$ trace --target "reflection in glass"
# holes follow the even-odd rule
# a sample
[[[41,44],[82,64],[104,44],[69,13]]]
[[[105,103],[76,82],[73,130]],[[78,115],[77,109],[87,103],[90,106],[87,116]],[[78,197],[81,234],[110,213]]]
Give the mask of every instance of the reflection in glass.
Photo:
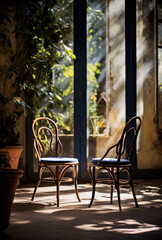
[[[158,26],[158,45],[161,46],[162,46],[162,23],[159,23]]]
[[[162,49],[158,49],[158,118],[159,128],[162,129],[162,110],[161,112],[162,106]]]
[[[73,4],[71,0],[66,0],[68,1],[62,1],[62,10],[64,14],[63,16],[64,24],[66,23],[66,26],[69,30],[68,35],[64,37],[65,46],[63,49],[62,45],[62,41],[60,41],[60,46],[59,44],[61,54],[59,55],[59,59],[58,63],[53,65],[52,68],[52,77],[53,87],[58,91],[54,93],[57,101],[57,105],[56,103],[51,106],[53,118],[55,119],[59,126],[59,133],[64,134],[73,134],[74,132],[74,126],[73,122],[74,112],[74,104],[73,100],[74,88],[74,68],[73,61],[75,57],[74,58],[73,47]],[[58,52],[56,52],[57,56]]]
[[[74,89],[74,70],[73,61],[74,57],[73,50],[73,1],[69,0],[61,1],[55,4],[55,9],[49,9],[53,12],[57,12],[61,19],[57,18],[57,21],[65,25],[68,30],[69,28],[68,35],[64,35],[64,45],[62,39],[56,47],[56,59],[55,64],[49,66],[52,72],[51,80],[51,84],[46,84],[46,88],[42,89],[44,93],[44,104],[40,104],[42,108],[39,109],[39,113],[49,117],[56,121],[58,126],[60,139],[63,146],[63,154],[60,156],[66,156],[73,157],[74,151],[74,139],[73,135],[74,131],[74,125],[73,121],[74,109],[73,97]],[[35,173],[37,170],[37,160],[33,160],[33,166]],[[49,94],[46,93],[46,89],[51,89]],[[33,159],[36,158],[34,154]],[[43,109],[45,111],[42,113]]]
[[[100,0],[99,1],[93,0],[88,0],[87,21],[87,37],[88,35],[87,44],[87,118],[87,156],[89,163],[92,157],[102,157],[107,148],[114,144],[114,139],[118,139],[125,124],[125,0],[119,0],[108,1]]]
[[[88,35],[87,47],[88,51],[87,58],[87,93],[88,125],[90,134],[102,134],[105,128],[106,116],[106,110],[105,112],[106,107],[105,84],[106,77],[105,70],[105,57],[106,53],[105,48],[105,30],[106,22],[105,13],[105,9],[106,1],[98,1],[98,2],[91,0],[88,5],[88,16],[87,20],[88,24],[87,28],[88,30],[87,36]]]
[[[158,14],[158,19],[162,19],[162,4],[158,4],[157,6]]]
[[[158,121],[157,119],[158,127],[158,128],[161,132],[162,130],[162,47],[161,49],[162,45],[162,6],[161,2],[160,4],[158,3],[162,1],[157,1],[157,30],[158,34],[157,36],[157,40],[158,48],[157,46],[158,63],[157,84],[157,115]]]

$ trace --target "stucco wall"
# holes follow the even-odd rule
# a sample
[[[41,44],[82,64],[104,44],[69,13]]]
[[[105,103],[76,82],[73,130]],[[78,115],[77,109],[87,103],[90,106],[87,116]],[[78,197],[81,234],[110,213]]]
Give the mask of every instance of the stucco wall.
[[[157,117],[156,112],[156,88],[155,55],[155,43],[154,14],[155,8],[154,1],[142,0],[144,1],[139,0],[138,2],[137,23],[137,58],[138,62],[137,75],[137,84],[138,88],[137,97],[137,110],[138,114],[142,117],[142,125],[138,143],[138,159],[137,165],[138,169],[149,169],[153,168],[155,169],[162,168],[162,136],[158,134],[157,129],[156,121]]]

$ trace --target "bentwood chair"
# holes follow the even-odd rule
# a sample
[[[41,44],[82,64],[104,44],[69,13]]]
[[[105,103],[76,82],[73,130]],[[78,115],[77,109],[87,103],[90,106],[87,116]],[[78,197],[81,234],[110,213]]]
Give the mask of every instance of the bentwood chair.
[[[52,119],[45,117],[39,117],[33,121],[32,128],[33,133],[34,137],[34,147],[38,161],[38,178],[32,197],[33,202],[37,189],[41,182],[54,182],[56,185],[57,195],[56,193],[57,203],[57,207],[59,207],[60,186],[61,182],[69,182],[73,181],[75,187],[76,195],[79,201],[81,201],[78,192],[77,183],[78,163],[79,165],[78,159],[71,157],[60,157],[62,150],[62,145],[59,138],[58,133],[58,129],[56,123]],[[45,169],[50,171],[51,176],[50,178],[44,177],[43,173]],[[68,176],[66,175],[68,171]]]
[[[134,152],[137,136],[141,126],[141,121],[140,117],[136,116],[128,121],[122,133],[121,137],[117,143],[109,148],[104,155],[100,158],[93,158],[90,165],[89,170],[92,182],[92,197],[89,206],[90,208],[92,204],[95,196],[95,191],[96,183],[100,182],[101,183],[105,183],[109,185],[111,190],[110,198],[110,202],[112,205],[113,197],[113,186],[117,191],[119,209],[121,212],[120,191],[120,187],[125,185],[129,185],[131,187],[136,207],[138,207],[138,204],[135,193],[134,188],[132,172],[133,158]],[[106,157],[113,149],[115,149],[115,157]],[[102,172],[106,172],[106,176],[102,174],[105,174]]]

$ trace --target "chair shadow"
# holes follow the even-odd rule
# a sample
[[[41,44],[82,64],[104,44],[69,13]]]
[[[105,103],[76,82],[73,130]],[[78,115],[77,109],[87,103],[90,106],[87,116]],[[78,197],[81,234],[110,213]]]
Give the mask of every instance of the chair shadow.
[[[116,198],[112,206],[109,202],[109,197],[106,198],[101,195],[100,199],[95,199],[91,208],[88,208],[88,196],[91,196],[91,186],[80,187],[79,192],[83,201],[80,204],[76,199],[71,201],[67,197],[76,192],[72,189],[63,189],[61,193],[65,198],[61,200],[60,208],[58,208],[53,200],[47,201],[44,199],[40,201],[42,192],[38,194],[38,199],[34,201],[20,202],[21,197],[25,198],[24,193],[31,194],[31,189],[30,192],[19,189],[17,196],[18,199],[20,197],[19,201],[15,202],[13,206],[13,212],[10,225],[6,231],[2,239],[19,240],[35,240],[39,239],[44,240],[51,240],[53,239],[58,240],[66,238],[66,240],[81,239],[110,239],[134,239],[138,240],[145,239],[155,239],[160,240],[162,235],[162,191],[161,184],[157,185],[150,182],[143,184],[137,184],[136,192],[139,203],[139,208],[136,208],[131,193],[129,199],[121,198],[122,208],[123,212],[119,212],[117,199]],[[56,194],[49,190],[43,193],[43,197],[49,193],[50,197]],[[101,186],[101,187],[97,186],[100,194],[103,190],[104,194],[105,187]],[[128,189],[122,189],[122,193],[127,193]]]

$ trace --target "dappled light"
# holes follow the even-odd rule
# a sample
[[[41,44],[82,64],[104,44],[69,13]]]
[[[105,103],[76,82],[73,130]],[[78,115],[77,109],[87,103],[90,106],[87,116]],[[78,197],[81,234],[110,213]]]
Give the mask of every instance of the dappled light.
[[[31,196],[33,191],[33,187],[24,185],[18,187],[15,198],[11,218],[10,225],[6,231],[9,235],[11,239],[35,240],[40,239],[46,239],[50,240],[54,239],[83,239],[81,238],[88,239],[126,239],[130,236],[131,239],[160,239],[162,232],[162,186],[161,179],[155,180],[137,180],[135,189],[137,198],[140,207],[136,209],[130,188],[125,187],[121,189],[122,212],[119,212],[116,192],[114,189],[114,200],[113,204],[110,204],[110,188],[103,184],[97,184],[95,200],[92,207],[88,208],[92,193],[90,184],[79,184],[79,192],[82,202],[78,202],[73,189],[73,186],[69,185],[61,185],[61,190],[60,199],[61,207],[57,208],[56,203],[55,186],[42,184],[39,188],[37,194],[37,198],[31,203]]]
[[[24,9],[18,18],[17,14],[20,10],[16,3],[14,11],[7,7],[7,11],[13,15],[9,18],[2,14],[0,22],[10,26],[6,34],[0,34],[2,73],[2,77],[0,92],[4,89],[1,103],[2,107],[1,123],[5,115],[10,117],[10,97],[20,108],[24,116],[20,123],[16,121],[16,131],[20,132],[19,143],[24,145],[24,152],[19,166],[24,169],[24,180],[34,180],[38,170],[32,150],[32,138],[29,129],[32,118],[38,115],[48,116],[55,119],[60,129],[60,139],[63,144],[64,150],[62,157],[68,153],[69,158],[75,155],[79,161],[79,182],[90,181],[87,171],[91,158],[102,156],[109,146],[117,142],[126,120],[130,113],[139,115],[142,119],[142,126],[137,143],[133,172],[138,177],[144,177],[143,172],[149,175],[157,177],[156,172],[161,173],[162,163],[161,159],[162,149],[162,138],[158,131],[158,126],[162,120],[161,110],[162,92],[162,72],[161,68],[162,58],[162,17],[157,18],[155,6],[159,1],[152,0],[148,1],[139,0],[130,2],[129,0],[95,1],[96,0],[78,1],[81,7],[76,6],[77,0],[55,1],[22,1]],[[93,197],[91,184],[79,184],[78,188],[81,201],[79,203],[74,188],[71,184],[60,184],[60,208],[57,203],[58,196],[56,192],[58,188],[53,183],[45,184],[41,183],[35,199],[31,201],[34,185],[22,182],[17,188],[11,213],[10,224],[4,231],[9,235],[4,237],[13,240],[75,240],[79,239],[92,240],[118,240],[122,239],[137,240],[162,240],[162,179],[136,179],[134,182],[136,195],[139,206],[134,201],[131,189],[127,186],[121,187],[120,192],[122,211],[118,208],[119,194],[114,188],[113,202],[111,205],[111,189],[105,184],[97,184],[94,205],[89,209],[90,201]],[[136,34],[127,33],[128,13],[134,15],[136,10]],[[77,21],[76,15],[85,16],[81,10],[86,10],[87,6],[87,22]],[[78,35],[82,29],[87,29],[87,36]],[[126,62],[128,53],[132,55],[130,65]],[[135,30],[135,24],[132,19],[130,26],[130,30]],[[8,64],[6,59],[10,59],[12,67],[6,68]],[[12,114],[20,115],[16,106]],[[7,128],[2,124],[1,130],[7,129],[11,124],[6,124]],[[27,121],[25,119],[29,110],[32,112]],[[132,2],[136,4],[136,9],[131,6]],[[84,69],[87,65],[86,73],[82,75]],[[76,45],[80,50],[77,56]],[[19,50],[19,41],[23,43]],[[131,72],[129,80],[127,70]],[[128,46],[126,37],[130,38]],[[136,45],[137,52],[132,51]],[[8,45],[3,48],[2,42]],[[86,43],[83,38],[87,39],[87,50]],[[162,4],[159,8],[161,14]],[[81,61],[76,62],[81,56]],[[77,71],[81,78],[76,75]],[[13,92],[13,96],[9,95]]]
[[[128,234],[137,234],[142,233],[159,230],[162,229],[162,228],[158,227],[155,225],[145,223],[141,223],[131,219],[127,219],[123,221],[111,222],[109,222],[105,221],[100,223],[99,226],[94,224],[90,224],[78,226],[75,228],[81,229],[87,231],[93,230],[94,231],[99,231],[104,230],[112,232],[118,232]]]
[[[155,15],[156,1],[150,0],[149,2],[145,1],[137,1],[137,5],[138,9],[137,14],[137,114],[141,116],[143,115],[145,116],[142,120],[141,134],[140,134],[138,143],[137,150],[139,150],[138,161],[137,165],[139,169],[143,169],[154,168],[161,165],[160,156],[162,152],[161,141],[157,135],[156,131],[158,127],[158,118],[161,113],[161,104],[158,110],[158,106],[160,99],[160,91],[157,89],[159,88],[155,74],[158,75],[157,69],[160,63],[160,58],[159,61],[157,55],[157,61],[151,56],[155,56],[155,37],[153,33],[157,31],[157,29],[154,29],[156,24]],[[150,115],[155,116],[152,118],[156,118],[156,128],[155,126],[155,122],[151,119]],[[143,149],[141,153],[139,152]]]
[[[15,220],[15,224],[20,224],[20,225],[24,224],[28,224],[32,222],[31,221],[27,221]]]

